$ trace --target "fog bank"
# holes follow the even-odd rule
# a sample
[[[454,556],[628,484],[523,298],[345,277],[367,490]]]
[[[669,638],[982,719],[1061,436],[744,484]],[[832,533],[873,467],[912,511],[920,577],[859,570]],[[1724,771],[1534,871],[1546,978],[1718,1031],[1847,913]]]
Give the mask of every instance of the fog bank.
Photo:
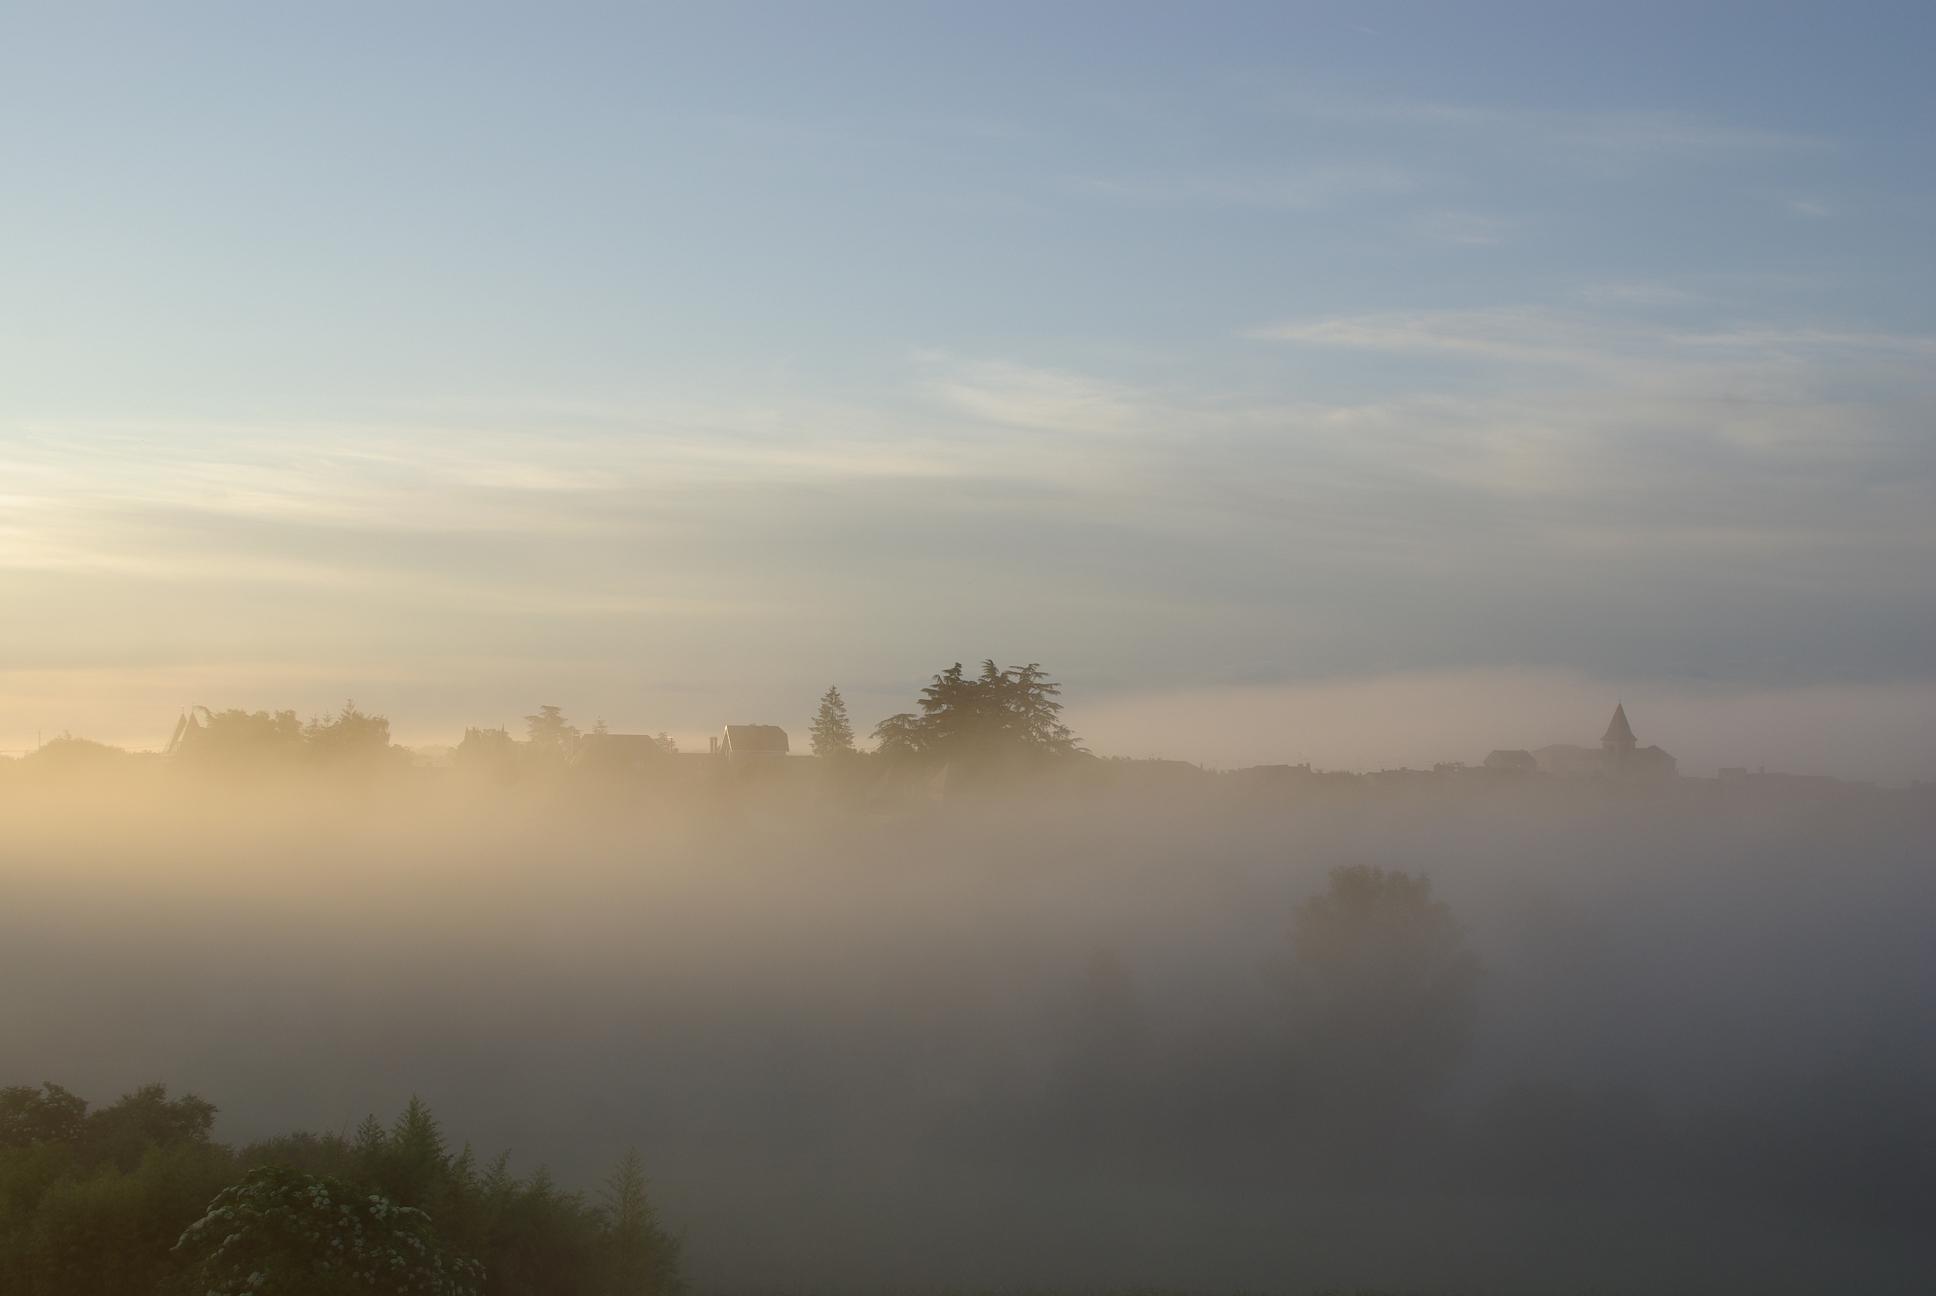
[[[878,788],[739,785],[652,793],[585,786],[475,790],[451,780],[340,788],[207,786],[161,776],[0,790],[0,1069],[8,1083],[53,1080],[100,1099],[155,1078],[217,1102],[225,1138],[352,1125],[421,1093],[452,1130],[583,1186],[636,1143],[703,1290],[1072,1286],[1301,1290],[1356,1283],[1421,1291],[1917,1289],[1936,1260],[1925,1226],[1936,1192],[1936,1040],[1929,1024],[1936,806],[1925,793],[1828,790],[1798,798],[1698,783],[1517,780],[1287,786],[1137,767],[1084,786],[883,797]],[[1310,910],[1343,866],[1428,879],[1451,927],[1349,922],[1350,907]]]

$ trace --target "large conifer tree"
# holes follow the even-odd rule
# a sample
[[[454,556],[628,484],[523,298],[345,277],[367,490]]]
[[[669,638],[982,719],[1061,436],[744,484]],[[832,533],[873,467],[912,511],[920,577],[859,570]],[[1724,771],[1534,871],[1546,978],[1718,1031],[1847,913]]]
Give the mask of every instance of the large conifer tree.
[[[1030,753],[1068,754],[1082,752],[1079,742],[1060,718],[1059,687],[1038,663],[1004,670],[988,658],[977,677],[967,677],[959,662],[936,675],[920,695],[921,716],[890,719],[909,732],[892,734],[907,749],[946,758],[974,760]]]
[[[854,736],[844,700],[836,687],[830,687],[820,701],[819,708],[811,728],[812,749],[816,756],[828,757],[851,754],[855,751]]]

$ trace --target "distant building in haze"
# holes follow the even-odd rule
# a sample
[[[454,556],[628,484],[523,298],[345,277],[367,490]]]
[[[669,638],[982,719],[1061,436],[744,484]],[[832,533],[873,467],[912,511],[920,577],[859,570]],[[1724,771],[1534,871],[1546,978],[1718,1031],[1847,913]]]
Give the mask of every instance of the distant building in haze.
[[[1602,749],[1609,759],[1617,763],[1630,760],[1635,752],[1637,740],[1624,711],[1624,704],[1618,703],[1601,741]]]
[[[722,735],[713,740],[713,753],[735,761],[784,757],[789,754],[789,740],[784,729],[771,725],[729,725],[725,726]]]
[[[1658,746],[1640,747],[1622,705],[1618,703],[1597,749],[1569,744],[1556,744],[1541,748],[1532,754],[1540,771],[1552,774],[1570,776],[1603,775],[1667,777],[1676,773],[1676,760]]]
[[[670,754],[660,738],[647,734],[592,732],[579,737],[571,763],[573,767],[581,770],[612,773],[633,772],[649,769],[666,760]]]

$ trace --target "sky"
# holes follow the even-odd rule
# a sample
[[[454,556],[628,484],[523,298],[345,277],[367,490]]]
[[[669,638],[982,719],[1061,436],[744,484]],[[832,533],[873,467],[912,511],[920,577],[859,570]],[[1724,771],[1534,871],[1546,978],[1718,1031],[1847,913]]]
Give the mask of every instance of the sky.
[[[819,691],[839,683],[864,731],[955,659],[1045,663],[1096,750],[1197,760],[1394,764],[1596,737],[1617,697],[1641,734],[1688,758],[1883,778],[1936,777],[1936,269],[1926,232],[1936,224],[1936,11],[1924,5],[436,5],[0,5],[0,752],[60,731],[154,747],[188,704],[324,710],[350,697],[426,745],[557,702],[579,721],[702,739],[724,722],[779,722],[803,737]]]

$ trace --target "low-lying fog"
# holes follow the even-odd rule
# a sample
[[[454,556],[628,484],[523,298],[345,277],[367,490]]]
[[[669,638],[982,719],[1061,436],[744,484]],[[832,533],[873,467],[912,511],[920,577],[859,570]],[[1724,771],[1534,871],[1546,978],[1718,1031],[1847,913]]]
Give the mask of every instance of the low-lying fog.
[[[852,789],[801,795],[753,786],[637,797],[577,788],[481,790],[438,781],[324,792],[164,779],[0,788],[0,1083],[58,1082],[100,1103],[151,1079],[218,1104],[218,1134],[234,1141],[301,1128],[346,1130],[421,1093],[453,1137],[589,1187],[627,1143],[646,1154],[663,1218],[686,1235],[693,1278],[708,1290],[1114,1286],[1297,1291],[1344,1284],[1424,1290],[1920,1290],[1936,1267],[1935,803],[1924,789],[1765,795],[1689,780],[1640,785],[1481,779],[1279,787],[1125,767],[1124,777],[1071,791],[877,799]],[[1425,877],[1463,933],[1463,948],[1423,896],[1353,866]]]

